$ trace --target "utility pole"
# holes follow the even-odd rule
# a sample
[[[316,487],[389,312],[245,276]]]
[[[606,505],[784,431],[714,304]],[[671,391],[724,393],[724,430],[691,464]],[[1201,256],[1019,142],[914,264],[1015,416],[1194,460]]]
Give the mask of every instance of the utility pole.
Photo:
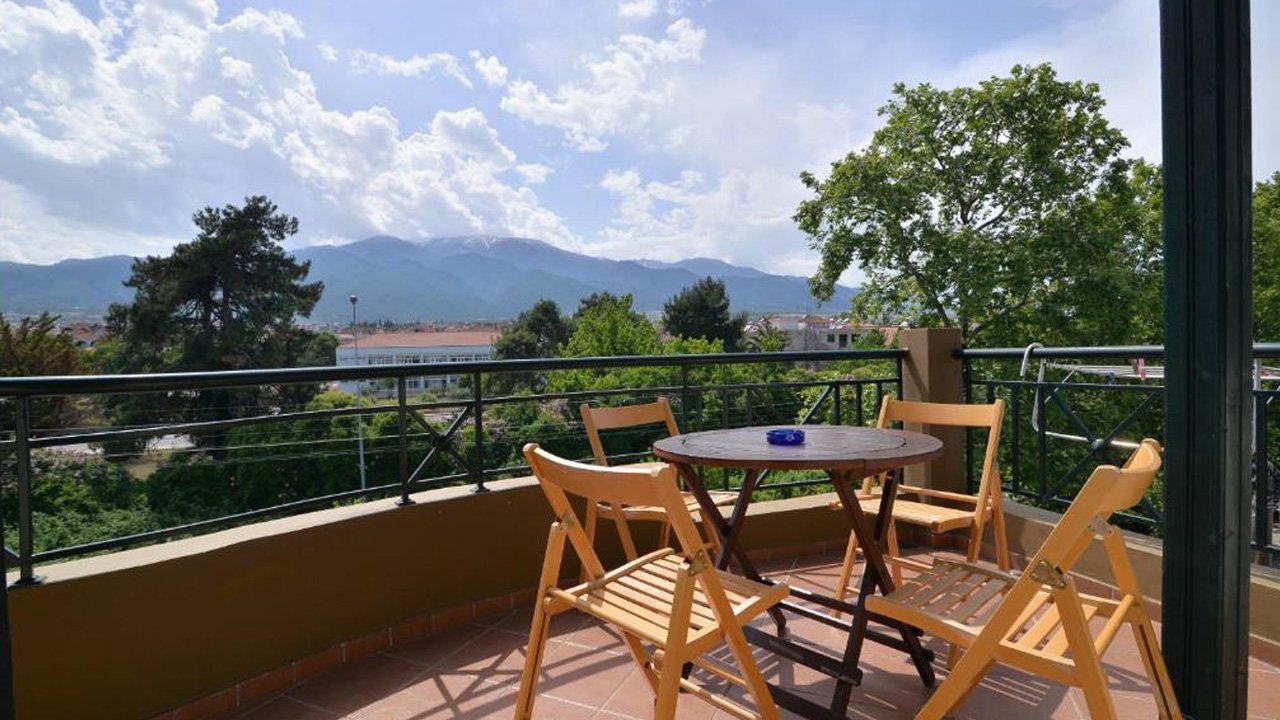
[[[355,400],[357,412],[358,435],[358,458],[360,485],[362,490],[367,489],[366,469],[363,436],[363,416],[360,412],[362,400],[362,378],[357,378],[356,398]],[[359,352],[356,310],[358,299],[357,295],[349,295],[352,312],[352,319],[351,324],[355,365],[359,368]]]

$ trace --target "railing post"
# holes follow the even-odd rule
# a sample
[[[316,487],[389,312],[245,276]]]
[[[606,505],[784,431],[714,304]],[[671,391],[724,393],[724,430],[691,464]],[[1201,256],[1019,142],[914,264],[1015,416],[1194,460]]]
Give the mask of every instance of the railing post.
[[[902,398],[907,400],[949,403],[962,403],[964,398],[963,363],[957,355],[962,339],[960,330],[951,328],[904,329],[899,332],[900,345],[906,352],[902,373]],[[908,428],[935,436],[943,442],[944,455],[929,463],[906,468],[905,483],[948,491],[961,492],[965,491],[964,462],[964,431],[955,427],[914,426]]]
[[[18,503],[19,557],[19,578],[16,584],[22,585],[37,583],[41,579],[34,574],[34,550],[32,498],[31,451],[29,446],[30,424],[30,401],[28,395],[15,396],[15,456],[17,479]]]
[[[401,487],[401,496],[397,505],[409,505],[414,503],[409,496],[409,480],[410,476],[409,465],[408,436],[407,385],[406,376],[400,375],[397,379],[397,395],[398,407],[397,418],[398,422],[399,460],[399,480]]]
[[[483,399],[482,376],[478,372],[473,374],[472,379],[473,388],[474,454],[473,476],[476,482],[475,492],[479,493],[488,492],[485,481],[484,439],[483,430]]]
[[[681,419],[680,423],[681,427],[681,431],[687,433],[693,430],[689,425],[688,410],[689,403],[688,380],[688,365],[680,365],[680,371]]]
[[[977,484],[975,480],[975,449],[972,429],[967,427],[964,429],[965,439],[965,479],[967,491],[974,494],[977,490]],[[973,403],[972,382],[973,384],[971,360],[962,359],[962,378],[964,397],[964,403],[969,404]]]
[[[838,425],[842,425],[841,400],[841,386],[838,381],[833,384],[833,424]]]
[[[1272,513],[1270,509],[1270,476],[1267,457],[1268,434],[1267,421],[1267,397],[1259,393],[1254,393],[1254,508],[1255,512],[1254,542],[1257,547],[1257,561],[1267,564],[1269,557],[1265,549],[1271,542],[1272,524]]]
[[[1045,415],[1046,401],[1044,389],[1038,379],[1035,388],[1036,415],[1039,419],[1039,426],[1037,432],[1037,465],[1038,469],[1037,492],[1037,497],[1043,500],[1048,493],[1047,466],[1047,419]]]

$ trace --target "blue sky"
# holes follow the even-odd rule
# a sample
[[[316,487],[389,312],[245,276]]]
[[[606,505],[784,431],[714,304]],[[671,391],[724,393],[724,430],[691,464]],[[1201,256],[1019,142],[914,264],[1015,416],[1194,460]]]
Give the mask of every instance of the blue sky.
[[[715,257],[776,272],[808,274],[817,259],[789,218],[804,194],[796,176],[804,169],[817,171],[868,140],[893,81],[969,84],[1022,63],[1053,61],[1063,77],[1097,81],[1108,99],[1108,115],[1132,140],[1131,154],[1159,160],[1158,10],[1155,0],[851,1],[678,0],[361,2],[165,0],[137,6],[123,0],[76,3],[0,1],[0,226],[0,258],[45,263],[68,257],[162,252],[193,235],[189,216],[199,207],[266,193],[302,222],[296,245],[342,242],[381,233],[410,237],[477,233],[533,236],[573,250],[617,258]],[[1274,43],[1255,43],[1255,176],[1280,170],[1280,137],[1264,121],[1280,111],[1280,53]],[[1280,26],[1280,0],[1254,2],[1254,29]]]

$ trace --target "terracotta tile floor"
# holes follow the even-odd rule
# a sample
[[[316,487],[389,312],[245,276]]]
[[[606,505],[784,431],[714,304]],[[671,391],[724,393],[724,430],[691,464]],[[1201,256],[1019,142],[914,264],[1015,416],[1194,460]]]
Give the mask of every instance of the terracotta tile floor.
[[[512,716],[531,613],[525,609],[482,620],[413,644],[396,647],[316,677],[233,717],[248,720],[316,720],[338,718],[369,720],[429,720],[439,718],[508,718]],[[652,703],[648,688],[618,639],[602,626],[572,613],[555,618],[534,717],[555,720],[651,718]],[[953,717],[966,719],[1015,717],[1021,720],[1088,718],[1081,692],[998,666]],[[929,696],[904,655],[870,642],[863,652],[864,680],[854,691],[848,717],[886,720],[911,719]],[[1122,632],[1105,659],[1120,718],[1155,718],[1157,715],[1131,636]],[[835,681],[761,651],[756,658],[768,680],[827,703]],[[825,589],[833,584],[840,557],[829,555],[765,563],[768,574],[796,585]],[[1249,718],[1280,720],[1280,669],[1251,658],[1249,673]],[[794,637],[829,649],[841,642],[835,629],[791,615],[788,620]],[[678,718],[718,720],[731,717],[689,696],[681,700]],[[935,641],[929,645],[943,658],[945,648]],[[947,671],[937,662],[940,682]],[[766,616],[757,622],[763,626],[772,625]]]

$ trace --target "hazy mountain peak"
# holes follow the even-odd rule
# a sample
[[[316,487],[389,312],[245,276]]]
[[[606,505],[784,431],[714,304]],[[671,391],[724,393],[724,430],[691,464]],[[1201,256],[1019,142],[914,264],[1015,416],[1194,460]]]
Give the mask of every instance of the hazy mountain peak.
[[[382,234],[342,245],[310,246],[293,252],[299,259],[311,261],[310,279],[324,281],[325,291],[311,318],[313,322],[343,323],[350,320],[349,294],[359,296],[358,314],[363,319],[446,321],[511,319],[543,297],[554,300],[570,313],[581,298],[598,291],[632,294],[638,311],[659,312],[666,300],[701,277],[710,275],[724,280],[733,308],[754,313],[811,311],[819,308],[802,278],[780,276],[710,258],[692,258],[675,262],[612,260],[571,252],[533,238],[476,235],[407,239]],[[133,292],[121,284],[129,273],[131,258],[118,256],[45,266],[0,262],[0,312],[28,314],[42,311],[103,313],[109,303],[128,301]],[[853,290],[839,287],[835,298],[824,306],[836,310],[847,309]]]

